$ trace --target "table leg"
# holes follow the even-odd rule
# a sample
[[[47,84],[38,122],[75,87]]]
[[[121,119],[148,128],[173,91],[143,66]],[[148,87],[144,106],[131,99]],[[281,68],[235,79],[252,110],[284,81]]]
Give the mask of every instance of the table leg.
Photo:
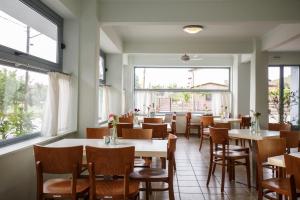
[[[252,173],[251,180],[252,178],[251,183],[252,187],[258,188],[258,183],[257,179],[258,181],[257,173],[258,175],[257,170],[257,162],[256,157],[257,159],[257,147],[256,142],[254,139],[252,142],[251,148],[250,146],[251,152],[251,159],[250,163],[251,167],[251,175]]]

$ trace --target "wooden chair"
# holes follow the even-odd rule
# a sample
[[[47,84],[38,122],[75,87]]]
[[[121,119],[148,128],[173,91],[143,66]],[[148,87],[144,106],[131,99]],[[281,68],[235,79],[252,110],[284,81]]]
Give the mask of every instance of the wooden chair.
[[[208,127],[213,126],[214,126],[214,121],[213,116],[201,116],[200,119],[200,144],[199,151],[201,151],[202,145],[204,138],[210,139],[208,138],[210,137],[209,132],[210,132]]]
[[[138,196],[139,190],[139,181],[135,180],[130,180],[129,176],[133,171],[135,147],[111,148],[99,148],[88,146],[86,146],[86,153],[88,165],[89,172],[90,192],[90,199],[94,200],[98,198],[110,197],[113,199],[134,199]],[[100,175],[107,177],[119,176],[116,178],[96,179],[96,175]]]
[[[285,138],[286,140],[286,152],[289,153],[290,153],[291,148],[298,148],[299,143],[300,133],[299,131],[286,131],[282,130],[281,132],[280,130],[280,136],[281,138]]]
[[[119,119],[119,123],[133,123],[133,116],[130,116],[126,117],[120,117]]]
[[[300,167],[299,169],[300,163],[300,158],[286,154],[284,157],[286,169],[286,173],[289,180],[288,181],[290,184],[288,188],[289,193],[290,194],[286,196],[289,196],[292,200],[296,200],[298,196],[299,198],[300,196]]]
[[[78,197],[85,197],[89,190],[89,184],[87,179],[78,179],[81,171],[83,151],[83,146],[68,147],[54,148],[38,146],[34,145],[34,151],[36,166],[37,188],[37,200],[48,199],[63,199],[68,198],[73,200],[77,200]],[[72,174],[72,178],[52,178],[44,181],[43,173],[52,174]]]
[[[121,136],[125,139],[152,139],[152,129],[125,129],[125,127],[122,131],[123,136]]]
[[[268,130],[275,131],[280,131],[282,130],[291,131],[291,124],[287,123],[268,123]]]
[[[287,191],[283,191],[284,189],[282,184],[284,181],[284,184],[288,184],[285,179],[276,178],[264,179],[263,173],[263,169],[265,168],[270,169],[274,169],[268,164],[266,164],[267,162],[268,157],[279,156],[277,155],[281,155],[285,154],[286,142],[284,138],[268,138],[270,139],[266,139],[257,141],[257,173],[258,195],[258,199],[261,200],[265,197],[268,199],[272,199],[272,198],[269,194],[270,192],[274,192],[279,194],[284,195],[288,192]]]
[[[124,128],[129,129],[133,129],[133,123],[118,123],[117,126],[117,133],[118,137],[122,137],[122,131]]]
[[[251,126],[251,117],[241,116],[240,129],[249,129]]]
[[[239,165],[243,165],[246,167],[248,188],[250,188],[250,163],[249,154],[245,152],[228,151],[228,147],[229,142],[228,129],[224,128],[210,128],[210,163],[208,176],[207,183],[207,187],[209,184],[211,175],[214,173],[216,165],[221,165],[222,167],[221,190],[221,192],[224,192],[225,176],[225,170],[226,166],[229,173],[229,180],[231,181],[235,179],[235,166]],[[220,152],[218,145],[221,145],[222,150]],[[245,162],[240,162],[241,158],[245,160]]]
[[[174,170],[175,156],[176,144],[177,136],[173,135],[174,134],[169,134],[168,139],[168,154],[167,158],[168,162],[168,170],[163,169],[159,168],[146,168],[138,170],[136,170],[131,174],[131,178],[135,180],[138,180],[146,183],[146,189],[142,188],[141,190],[146,190],[146,200],[150,199],[149,198],[149,195],[151,191],[164,191],[168,190],[169,192],[169,198],[170,200],[174,200],[173,178],[174,174]],[[151,182],[163,182],[168,183],[168,187],[166,188],[151,188]]]
[[[152,138],[152,129],[123,129],[123,138],[126,139],[147,139],[151,140]],[[145,167],[149,168],[151,165],[151,158],[147,157],[144,158],[136,157],[134,161],[134,167]]]
[[[163,123],[163,118],[144,118],[144,123]]]
[[[143,129],[152,129],[152,138],[160,139],[164,139],[167,135],[167,124],[159,124],[147,123],[143,123],[142,126]]]
[[[186,125],[185,136],[188,140],[190,136],[190,130],[193,129],[197,129],[198,136],[199,138],[201,134],[201,130],[200,123],[191,122],[192,118],[192,116],[191,112],[187,112],[186,115]]]
[[[86,138],[91,139],[103,139],[103,136],[108,136],[109,134],[109,128],[107,127],[100,127],[98,128],[87,128],[86,131]]]

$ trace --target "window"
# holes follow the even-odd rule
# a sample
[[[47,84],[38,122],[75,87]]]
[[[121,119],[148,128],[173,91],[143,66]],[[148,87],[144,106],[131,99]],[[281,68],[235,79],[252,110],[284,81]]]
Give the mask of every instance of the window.
[[[180,89],[203,90],[209,90],[228,91],[230,86],[229,83],[230,76],[229,75],[230,71],[229,68],[156,68],[136,67],[135,70],[135,89]]]
[[[231,96],[229,88],[230,88],[230,67],[218,68],[162,68],[135,67],[135,90],[134,95],[135,107],[140,109],[143,114],[148,113],[148,107],[154,103],[156,112],[185,112],[189,111],[203,113],[212,113],[215,115],[220,115],[222,111],[222,107],[226,106],[230,108]]]
[[[62,37],[63,19],[40,1],[30,0],[1,0],[0,9],[0,91],[0,146],[17,142],[38,135],[41,130],[44,106],[46,99],[48,84],[48,77],[44,72],[53,71],[62,71],[62,51],[61,47]]]
[[[48,79],[46,74],[39,73],[10,67],[5,65],[0,65],[0,141],[1,141],[39,132],[41,131],[41,127],[43,114],[44,105],[46,100],[48,84]]]
[[[289,122],[295,125],[299,125],[299,75],[300,71],[299,70],[299,66],[270,66],[268,72],[269,72],[268,76],[269,82],[269,122]]]
[[[106,61],[106,57],[104,52],[100,50],[99,63],[99,78],[100,84],[105,84],[105,73],[106,65],[105,67]]]
[[[62,34],[62,19],[39,1],[34,3],[32,0],[2,0],[0,7],[0,25],[1,29],[0,34],[0,53],[11,58],[18,56],[17,61],[25,65],[31,65],[37,67],[42,67],[48,70],[61,70],[62,56],[62,51],[60,47]]]

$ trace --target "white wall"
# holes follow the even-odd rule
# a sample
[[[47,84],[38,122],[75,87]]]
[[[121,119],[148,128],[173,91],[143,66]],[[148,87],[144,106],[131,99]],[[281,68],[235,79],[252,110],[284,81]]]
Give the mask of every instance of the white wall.
[[[119,115],[120,114],[122,114],[122,102],[123,96],[122,98],[123,84],[123,55],[121,54],[107,54],[106,57],[107,67],[108,71],[106,73],[107,84],[110,85],[109,90],[109,106],[110,104],[109,112]]]
[[[300,52],[273,52],[269,53],[269,61],[268,59],[269,65],[300,65]]]

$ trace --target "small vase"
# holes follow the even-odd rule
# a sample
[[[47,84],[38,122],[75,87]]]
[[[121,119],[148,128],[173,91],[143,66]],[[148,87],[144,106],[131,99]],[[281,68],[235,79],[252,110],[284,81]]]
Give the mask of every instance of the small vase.
[[[256,133],[258,133],[260,130],[259,118],[257,117],[255,117],[255,123],[254,128]]]
[[[113,144],[117,144],[117,128],[115,127],[113,127],[112,130],[110,143]]]

